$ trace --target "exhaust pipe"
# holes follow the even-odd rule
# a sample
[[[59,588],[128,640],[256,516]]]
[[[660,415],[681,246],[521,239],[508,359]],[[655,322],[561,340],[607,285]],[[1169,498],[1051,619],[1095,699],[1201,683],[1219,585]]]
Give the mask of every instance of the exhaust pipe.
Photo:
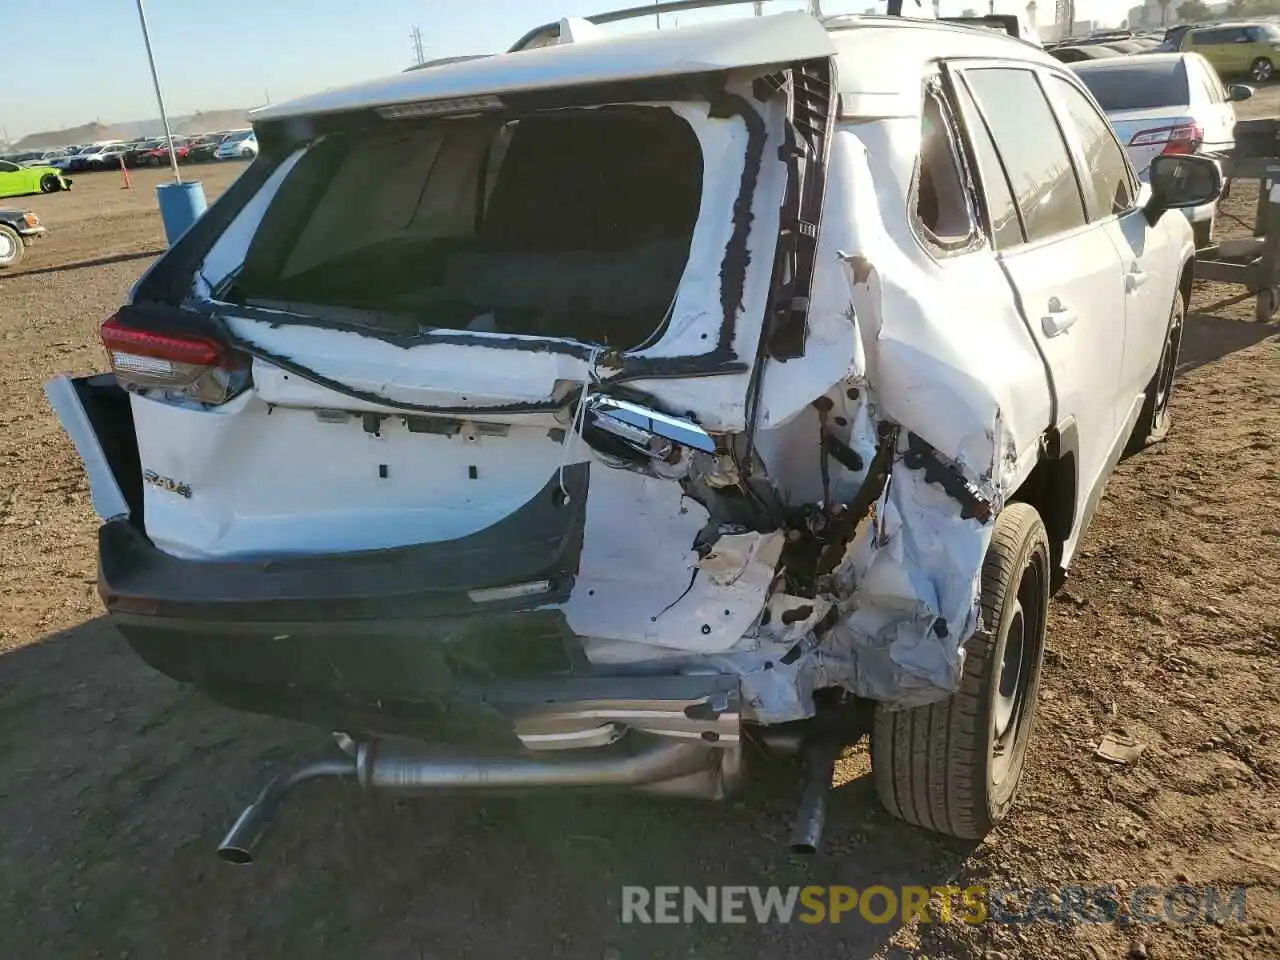
[[[639,750],[595,758],[548,760],[537,758],[444,758],[428,756],[413,747],[375,741],[355,744],[355,759],[315,762],[294,772],[277,776],[241,814],[218,847],[218,856],[227,863],[246,864],[252,862],[255,850],[284,794],[298,784],[318,778],[354,778],[366,789],[411,791],[460,790],[547,787],[631,787],[651,785],[707,771],[720,765],[722,751],[710,748],[704,743],[661,738],[636,738]]]
[[[252,863],[253,851],[265,832],[276,809],[287,792],[300,783],[319,778],[356,778],[357,766],[355,760],[332,760],[312,763],[295,771],[282,774],[270,781],[253,803],[246,807],[220,843],[217,853],[223,861],[236,864]]]
[[[823,739],[808,742],[804,748],[805,770],[805,784],[795,818],[790,846],[793,853],[808,855],[815,854],[820,847],[827,811],[827,800],[830,792],[835,766],[842,749],[841,743],[835,740]]]

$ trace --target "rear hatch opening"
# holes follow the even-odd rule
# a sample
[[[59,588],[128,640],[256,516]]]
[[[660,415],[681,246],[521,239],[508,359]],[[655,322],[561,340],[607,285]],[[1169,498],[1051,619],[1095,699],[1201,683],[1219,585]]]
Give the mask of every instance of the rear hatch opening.
[[[668,109],[641,105],[546,112],[518,118],[503,115],[393,122],[373,131],[331,135],[306,151],[267,208],[239,268],[216,288],[218,299],[240,305],[276,308],[404,337],[435,329],[579,340],[618,350],[635,349],[661,332],[688,258],[702,193],[703,163],[699,140],[687,122]]]

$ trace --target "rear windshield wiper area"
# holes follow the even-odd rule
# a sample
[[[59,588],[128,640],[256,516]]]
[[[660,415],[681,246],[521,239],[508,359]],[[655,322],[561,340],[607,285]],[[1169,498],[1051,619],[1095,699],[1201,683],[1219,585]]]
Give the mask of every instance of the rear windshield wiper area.
[[[371,134],[337,136],[313,147],[281,184],[251,242],[242,272],[222,290],[248,303],[285,302],[363,311],[361,324],[401,335],[413,329],[450,329],[574,339],[626,350],[651,340],[666,319],[687,262],[702,195],[703,161],[697,136],[685,120],[659,106],[561,110],[519,118],[415,121]]]

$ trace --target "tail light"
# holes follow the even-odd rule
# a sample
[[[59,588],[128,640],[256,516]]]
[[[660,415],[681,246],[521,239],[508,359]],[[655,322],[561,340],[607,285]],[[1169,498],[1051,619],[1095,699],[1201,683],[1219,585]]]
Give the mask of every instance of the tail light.
[[[118,384],[128,391],[153,390],[185,397],[205,403],[220,404],[242,391],[248,384],[249,373],[247,359],[219,341],[205,336],[158,333],[132,328],[121,322],[118,316],[113,316],[102,324],[100,334]]]
[[[1141,131],[1131,139],[1130,146],[1148,146],[1163,145],[1162,155],[1178,154],[1191,154],[1196,152],[1204,141],[1203,129],[1195,122],[1189,122]]]

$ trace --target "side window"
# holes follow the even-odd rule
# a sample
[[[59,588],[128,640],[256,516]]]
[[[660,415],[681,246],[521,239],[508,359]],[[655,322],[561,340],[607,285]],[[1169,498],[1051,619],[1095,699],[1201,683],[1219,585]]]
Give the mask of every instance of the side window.
[[[986,210],[992,245],[998,251],[1023,243],[1024,236],[1010,186],[990,133],[967,88],[962,82],[955,86],[955,92],[973,153]]]
[[[1083,200],[1063,137],[1035,74],[1028,70],[1013,68],[979,68],[966,71],[965,78],[986,122],[1012,188],[1027,241],[1033,242],[1083,225],[1086,221]]]
[[[1127,210],[1132,206],[1134,190],[1127,161],[1106,120],[1074,85],[1061,77],[1054,76],[1051,81],[1066,107],[1067,119],[1077,130],[1084,153],[1086,169],[1082,171],[1080,179],[1088,195],[1093,216],[1104,217]]]
[[[18,165],[7,161],[0,161],[0,172],[13,172],[19,169]]]
[[[966,185],[957,154],[952,124],[938,95],[932,90],[926,94],[923,106],[919,170],[916,188],[915,212],[917,221],[927,235],[926,239],[943,251],[969,247],[976,233],[966,193]]]

